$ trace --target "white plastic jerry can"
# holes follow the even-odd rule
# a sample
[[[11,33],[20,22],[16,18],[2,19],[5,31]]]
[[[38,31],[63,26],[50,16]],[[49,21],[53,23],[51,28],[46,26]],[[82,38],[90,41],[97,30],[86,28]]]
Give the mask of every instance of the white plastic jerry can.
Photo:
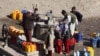
[[[76,56],[76,52],[74,52],[74,56]]]
[[[80,56],[80,52],[79,51],[75,52],[77,53],[76,56]]]

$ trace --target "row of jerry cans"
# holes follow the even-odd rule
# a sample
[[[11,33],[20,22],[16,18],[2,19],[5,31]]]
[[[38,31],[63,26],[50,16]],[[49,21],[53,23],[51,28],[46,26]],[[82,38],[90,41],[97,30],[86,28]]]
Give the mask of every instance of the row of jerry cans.
[[[19,35],[24,33],[24,31],[16,28],[13,26],[9,26],[8,31],[10,35],[15,37]]]
[[[21,48],[26,52],[30,53],[31,52],[35,52],[37,49],[37,47],[35,43],[27,42],[20,39],[17,39],[17,46]]]
[[[91,39],[93,40],[91,42],[93,47],[97,47],[100,48],[100,37],[96,37]]]
[[[11,14],[12,19],[21,21],[23,18],[23,13],[19,10],[14,10]]]
[[[85,47],[83,51],[80,51],[74,52],[74,56],[94,56],[94,49],[91,47],[86,47],[86,49]]]

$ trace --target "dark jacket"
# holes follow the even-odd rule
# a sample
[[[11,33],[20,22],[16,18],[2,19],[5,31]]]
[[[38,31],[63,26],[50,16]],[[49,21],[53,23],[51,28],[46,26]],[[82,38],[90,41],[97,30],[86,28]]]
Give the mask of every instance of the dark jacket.
[[[32,16],[33,16],[35,21],[39,21],[40,17],[39,18],[39,14],[37,14],[33,13]]]
[[[23,25],[24,30],[32,30],[34,26],[33,24],[34,20],[34,17],[31,15],[29,15],[25,14],[23,18],[22,27]]]
[[[71,11],[71,13],[75,14],[78,20],[78,22],[81,22],[82,20],[83,15],[79,12],[77,11],[73,11],[75,12]]]

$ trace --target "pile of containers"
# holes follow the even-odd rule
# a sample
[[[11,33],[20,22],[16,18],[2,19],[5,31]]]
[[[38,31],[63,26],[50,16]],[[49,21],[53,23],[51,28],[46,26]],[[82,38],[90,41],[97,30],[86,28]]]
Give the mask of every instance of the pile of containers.
[[[20,29],[18,29],[13,26],[9,26],[9,27],[8,31],[11,36],[16,37],[21,34],[24,34],[24,31]]]
[[[12,19],[21,21],[23,17],[23,13],[19,10],[15,10],[11,13],[11,17]]]
[[[74,52],[74,56],[94,56],[94,49],[91,47],[87,47],[85,48],[83,49],[85,50],[79,51]]]

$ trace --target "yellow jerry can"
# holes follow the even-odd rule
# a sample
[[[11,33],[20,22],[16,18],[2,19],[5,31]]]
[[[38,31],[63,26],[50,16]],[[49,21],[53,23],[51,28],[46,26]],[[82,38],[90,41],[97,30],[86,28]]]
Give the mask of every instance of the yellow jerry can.
[[[19,29],[16,29],[14,33],[15,36],[18,36],[19,34]]]
[[[8,31],[10,35],[12,34],[12,30],[16,28],[12,26],[9,26]]]
[[[29,53],[31,52],[31,50],[30,45],[26,45],[25,47],[25,51]]]
[[[15,12],[14,11],[11,15],[12,19],[16,20],[16,17],[17,13]]]
[[[31,48],[31,52],[37,51],[36,50],[36,45],[35,44],[31,44],[30,46]]]
[[[90,56],[94,56],[94,51],[93,47],[87,47],[86,49],[90,54]]]
[[[17,14],[17,19],[20,21],[22,21],[23,15],[21,12]]]
[[[24,34],[24,31],[23,30],[19,30],[19,34]]]

